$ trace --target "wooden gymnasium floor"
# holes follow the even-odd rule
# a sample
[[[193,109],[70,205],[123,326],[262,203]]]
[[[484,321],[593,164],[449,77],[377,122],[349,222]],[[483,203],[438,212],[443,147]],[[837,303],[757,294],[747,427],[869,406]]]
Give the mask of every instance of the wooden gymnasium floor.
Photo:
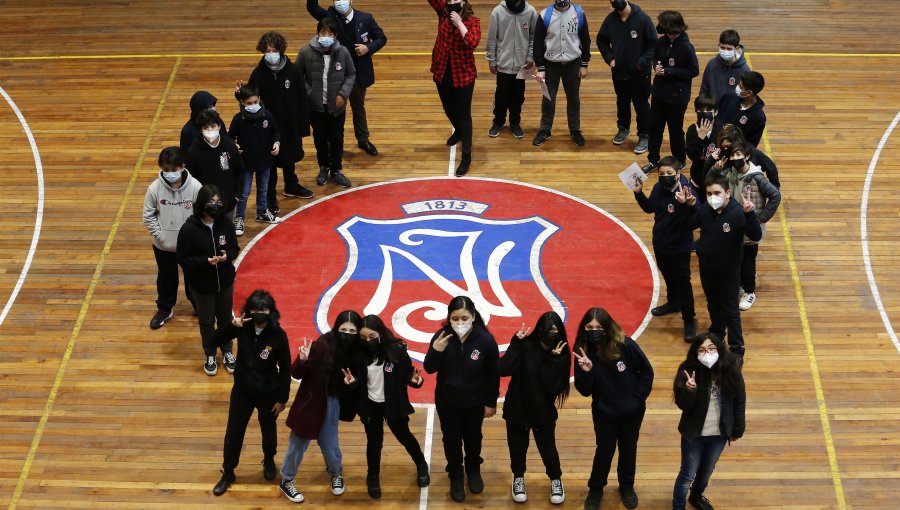
[[[0,207],[0,303],[5,304],[0,329],[0,503],[11,508],[188,508],[218,505],[237,508],[286,507],[290,505],[259,473],[258,427],[251,421],[238,483],[221,499],[210,494],[219,469],[230,382],[223,373],[212,379],[201,374],[195,323],[182,301],[173,321],[157,332],[146,328],[153,311],[155,267],[139,214],[146,185],[155,177],[158,149],[176,143],[193,91],[212,90],[226,119],[236,111],[228,98],[235,79],[246,78],[257,61],[254,44],[264,29],[284,31],[292,56],[315,30],[300,1],[272,0],[262,4],[192,0],[104,2],[6,0],[1,8],[0,85],[7,96],[0,106],[3,181]],[[709,59],[722,29],[734,27],[742,34],[753,67],[765,74],[769,129],[762,145],[779,166],[785,200],[761,252],[759,302],[744,318],[748,347],[748,432],[720,460],[707,496],[720,508],[896,508],[900,492],[900,348],[889,324],[900,319],[900,262],[896,246],[895,190],[900,173],[900,134],[892,132],[900,107],[900,44],[890,33],[900,25],[900,2],[793,0],[777,2],[712,1],[646,2],[641,6],[653,15],[666,8],[681,8],[702,63]],[[578,150],[566,139],[561,106],[555,139],[539,149],[529,145],[539,119],[537,87],[530,83],[524,119],[527,139],[487,138],[494,84],[481,57],[474,103],[475,143],[473,174],[545,185],[595,203],[619,217],[649,244],[651,223],[615,177],[635,156],[610,144],[615,130],[614,97],[607,70],[597,55],[582,89],[585,148]],[[425,1],[359,0],[359,8],[373,12],[389,36],[388,46],[375,58],[378,82],[369,92],[368,108],[372,138],[383,155],[371,159],[348,142],[346,169],[357,185],[399,178],[447,175],[449,150],[442,144],[449,130],[427,70],[436,21]],[[684,351],[672,318],[653,320],[640,340],[658,372],[640,443],[637,487],[643,508],[667,508],[679,463],[676,407],[671,403],[670,380]],[[412,486],[405,454],[388,434],[383,462],[404,469],[384,472],[385,498],[373,503],[364,491],[364,436],[357,422],[340,428],[349,490],[338,500],[328,494],[319,452],[311,447],[301,475],[308,506],[400,508],[451,507],[442,470],[439,428],[432,439],[433,483],[427,495]],[[588,400],[574,395],[560,415],[558,434],[570,507],[579,507],[585,495],[593,442]],[[466,506],[510,508],[508,458],[502,421],[496,417],[485,424],[486,494],[467,498]],[[547,507],[545,479],[533,446],[529,455],[530,508]],[[584,2],[592,35],[608,11],[607,2]],[[427,412],[420,410],[411,418],[415,434],[424,441]],[[486,32],[491,3],[473,2]],[[304,183],[315,177],[311,157],[299,166]],[[620,507],[612,480],[603,508]],[[297,199],[282,199],[285,211],[305,204]],[[701,324],[707,319],[695,273]],[[245,244],[260,228],[250,221]],[[40,157],[37,165],[30,141],[32,133]],[[283,453],[287,429],[279,424]]]

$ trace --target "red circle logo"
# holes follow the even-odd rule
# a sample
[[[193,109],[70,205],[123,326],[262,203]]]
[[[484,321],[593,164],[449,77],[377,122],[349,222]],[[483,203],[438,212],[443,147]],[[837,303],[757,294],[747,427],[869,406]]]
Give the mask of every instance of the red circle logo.
[[[446,303],[461,293],[472,298],[503,352],[522,323],[532,327],[540,314],[553,309],[567,322],[570,345],[580,317],[589,307],[604,306],[631,337],[636,338],[647,324],[658,293],[658,280],[649,252],[637,236],[615,217],[588,202],[547,188],[497,179],[445,177],[394,181],[359,187],[319,200],[289,214],[282,223],[268,227],[246,246],[240,257],[234,296],[238,308],[254,289],[268,289],[275,298],[282,316],[281,323],[296,349],[304,336],[313,339],[328,331],[337,314],[346,309],[380,316],[407,345],[415,365],[422,362],[431,338],[447,317]],[[412,402],[433,403],[434,377],[426,375],[424,388],[409,390]]]

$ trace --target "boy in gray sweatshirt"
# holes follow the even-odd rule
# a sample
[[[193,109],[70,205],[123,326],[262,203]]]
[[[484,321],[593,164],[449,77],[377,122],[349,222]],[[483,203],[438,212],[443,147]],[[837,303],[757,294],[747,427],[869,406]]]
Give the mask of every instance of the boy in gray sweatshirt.
[[[493,123],[488,134],[492,137],[498,137],[505,123],[508,110],[510,129],[513,135],[520,140],[525,135],[520,125],[522,107],[525,97],[525,79],[518,79],[517,74],[523,70],[529,70],[534,66],[533,51],[533,43],[536,23],[539,21],[537,11],[525,0],[507,0],[501,2],[492,10],[487,40],[486,55],[491,73],[497,75],[496,89],[494,98]]]

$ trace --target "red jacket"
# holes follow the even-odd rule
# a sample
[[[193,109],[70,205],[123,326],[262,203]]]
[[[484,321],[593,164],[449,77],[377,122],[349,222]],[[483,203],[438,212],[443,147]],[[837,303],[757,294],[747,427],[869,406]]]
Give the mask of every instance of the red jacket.
[[[322,373],[326,359],[332,356],[332,352],[326,342],[318,341],[312,343],[308,359],[304,362],[297,357],[290,368],[291,376],[297,379],[301,379],[301,383],[287,416],[286,423],[297,436],[306,439],[317,439],[325,418],[327,399],[327,377]]]
[[[474,50],[478,46],[481,37],[480,20],[476,16],[462,21],[468,30],[465,37],[461,36],[458,28],[453,25],[446,10],[446,0],[427,0],[437,13],[439,18],[438,31],[433,50],[431,70],[434,79],[438,84],[443,81],[449,59],[453,87],[460,88],[467,86],[473,83],[477,76],[474,54]]]

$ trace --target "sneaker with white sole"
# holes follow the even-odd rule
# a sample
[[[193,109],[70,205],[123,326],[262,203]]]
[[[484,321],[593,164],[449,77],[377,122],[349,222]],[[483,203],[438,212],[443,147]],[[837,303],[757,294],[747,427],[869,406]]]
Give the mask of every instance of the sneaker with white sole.
[[[151,319],[150,324],[150,329],[158,329],[162,327],[167,321],[173,317],[173,313],[172,310],[166,311],[158,310]]]
[[[515,477],[512,483],[512,487],[511,491],[513,500],[518,503],[522,503],[527,501],[527,495],[525,487],[525,481],[523,477]]]
[[[754,292],[744,294],[740,300],[739,305],[739,309],[742,311],[748,311],[752,307],[755,302],[756,297]]]
[[[234,224],[235,236],[242,236],[244,233],[245,227],[244,223],[244,219],[240,217],[235,217]]]
[[[217,374],[218,366],[216,361],[215,356],[207,356],[206,361],[203,366],[204,372],[209,376],[214,376]]]
[[[278,217],[271,211],[267,210],[264,214],[256,215],[256,221],[260,223],[265,223],[276,224],[281,222],[282,218]]]
[[[557,505],[564,503],[566,498],[563,484],[561,479],[555,479],[551,481],[551,488],[550,503]]]
[[[340,475],[332,477],[331,486],[331,490],[333,495],[338,496],[344,494],[345,488],[343,477]]]
[[[228,373],[233,374],[235,370],[236,366],[236,358],[232,352],[226,352],[223,357],[223,364],[228,372]]]
[[[286,496],[289,501],[296,503],[300,503],[304,501],[304,497],[302,493],[296,488],[294,480],[282,480],[279,487],[282,493]]]

